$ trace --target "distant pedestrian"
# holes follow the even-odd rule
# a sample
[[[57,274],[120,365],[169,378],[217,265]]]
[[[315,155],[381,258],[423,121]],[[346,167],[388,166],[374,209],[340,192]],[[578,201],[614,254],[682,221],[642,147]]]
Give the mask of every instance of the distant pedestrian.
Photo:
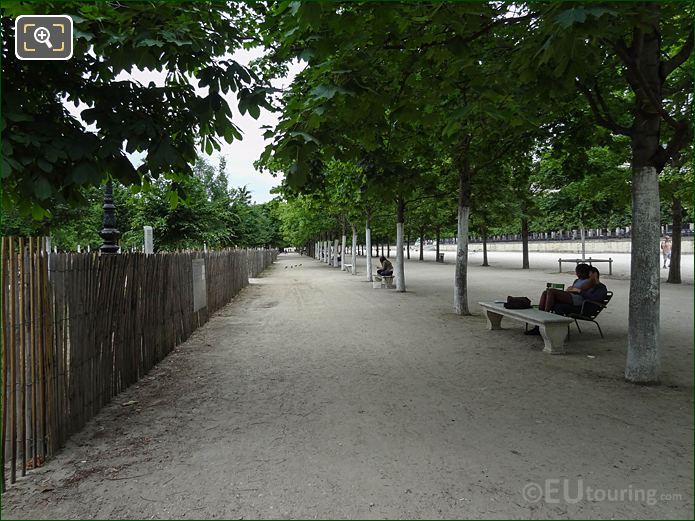
[[[666,262],[668,261],[670,266],[671,253],[672,247],[671,239],[668,235],[662,239],[660,247],[662,252],[663,262],[663,269],[667,268]]]

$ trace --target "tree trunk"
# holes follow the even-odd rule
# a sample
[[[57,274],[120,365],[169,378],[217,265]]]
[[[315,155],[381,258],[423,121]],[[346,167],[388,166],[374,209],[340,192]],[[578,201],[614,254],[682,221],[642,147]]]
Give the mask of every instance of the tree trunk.
[[[459,171],[458,217],[457,226],[457,249],[455,279],[454,308],[454,312],[459,315],[470,315],[467,298],[467,271],[468,249],[468,232],[470,208],[471,182],[470,173],[466,164]],[[465,154],[464,161],[466,161]]]
[[[407,259],[410,260],[410,233],[408,233],[406,240],[406,245]]]
[[[368,283],[373,281],[372,261],[371,263],[372,253],[371,235],[370,224],[370,219],[368,214],[367,216],[365,230],[365,248],[366,254],[365,258],[366,262],[366,269]]]
[[[423,261],[424,259],[424,250],[423,252],[424,244],[424,234],[425,230],[423,226],[420,229],[420,244],[419,257],[419,261]]]
[[[658,382],[660,365],[659,335],[660,323],[659,309],[660,305],[660,202],[656,159],[662,148],[659,141],[661,118],[657,108],[653,107],[648,95],[641,86],[635,86],[634,116],[631,139],[632,157],[632,227],[631,276],[629,300],[628,349],[625,378],[634,383],[649,384]],[[650,4],[645,8],[644,21],[644,31],[637,50],[633,70],[628,69],[626,73],[638,71],[655,99],[662,101],[660,66],[659,4]]]
[[[338,247],[339,243],[338,238],[334,239],[334,244],[333,267],[337,268],[340,267],[338,260],[338,253],[339,255]]]
[[[440,228],[438,225],[435,230],[435,232],[436,238],[435,236],[436,244],[436,261],[439,261],[440,245]]]
[[[631,278],[629,298],[628,350],[625,376],[627,380],[637,383],[656,383],[658,379],[660,360],[658,341],[659,332],[660,268],[659,242],[660,236],[660,219],[658,185],[658,175],[654,167],[643,167],[633,172],[633,197],[631,267]]]
[[[487,230],[485,226],[483,226],[482,230],[482,234],[483,256],[483,261],[482,266],[487,267],[489,266],[488,262],[487,249]]]
[[[351,270],[351,274],[354,275],[356,274],[357,249],[357,229],[355,224],[352,224],[352,246],[351,250],[352,256],[351,263],[352,265]]]
[[[390,258],[390,238],[387,238],[387,252],[386,257],[389,258]]]
[[[396,285],[396,291],[401,292],[406,292],[404,269],[404,254],[403,250],[404,228],[404,219],[405,203],[402,196],[399,195],[397,199],[397,220],[396,249],[396,271],[395,275]]]
[[[583,224],[580,228],[581,250],[582,259],[583,261],[586,257],[586,233]]]
[[[342,226],[342,230],[340,258],[340,266],[341,272],[345,270],[344,264],[345,266],[346,244],[346,239],[345,224],[343,221]]]
[[[681,284],[681,270],[680,263],[682,235],[682,222],[683,212],[680,199],[674,196],[672,200],[672,247],[670,263],[667,281],[669,283]]]
[[[523,216],[521,223],[522,247],[522,269],[530,269],[529,256],[529,245],[528,243],[529,239],[528,218]]]

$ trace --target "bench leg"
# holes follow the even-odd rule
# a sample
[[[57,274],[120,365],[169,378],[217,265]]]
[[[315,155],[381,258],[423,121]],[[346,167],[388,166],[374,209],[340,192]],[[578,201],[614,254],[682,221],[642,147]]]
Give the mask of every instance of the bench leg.
[[[495,313],[489,310],[486,310],[486,315],[488,323],[488,330],[501,330],[501,322],[503,315]]]
[[[565,352],[564,343],[567,335],[566,324],[548,324],[544,326],[540,326],[540,332],[544,342],[544,352],[552,354],[561,354]]]

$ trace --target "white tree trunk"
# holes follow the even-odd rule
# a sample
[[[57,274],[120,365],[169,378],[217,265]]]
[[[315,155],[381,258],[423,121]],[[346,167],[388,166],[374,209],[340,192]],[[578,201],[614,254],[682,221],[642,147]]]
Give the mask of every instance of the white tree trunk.
[[[658,382],[660,366],[659,335],[660,321],[660,257],[659,253],[660,231],[660,208],[658,176],[655,167],[643,167],[633,171],[632,182],[632,234],[628,329],[628,350],[625,377],[628,381],[645,384]]]
[[[324,249],[325,247],[324,254],[324,258],[323,262],[330,265],[330,243],[327,239],[324,244]]]
[[[342,236],[341,254],[341,258],[340,265],[341,271],[345,271],[345,262],[346,242],[346,236],[344,233]]]
[[[405,292],[406,290],[404,268],[404,254],[403,250],[404,234],[404,224],[400,221],[397,225],[396,247],[397,251],[396,260],[396,290],[399,292]]]
[[[354,275],[356,274],[357,247],[357,230],[356,226],[352,223],[352,245],[351,250],[352,258],[351,263],[352,265],[351,270],[351,274]]]
[[[333,263],[333,267],[337,268],[339,267],[338,260],[338,243],[339,245],[338,239],[334,239],[334,248]]]
[[[467,278],[468,230],[470,207],[459,205],[458,212],[457,235],[457,249],[455,279],[454,308],[455,313],[459,315],[470,315],[467,298]]]
[[[368,225],[365,229],[365,249],[366,269],[368,283],[373,281],[373,273],[371,259],[372,254],[371,231]]]

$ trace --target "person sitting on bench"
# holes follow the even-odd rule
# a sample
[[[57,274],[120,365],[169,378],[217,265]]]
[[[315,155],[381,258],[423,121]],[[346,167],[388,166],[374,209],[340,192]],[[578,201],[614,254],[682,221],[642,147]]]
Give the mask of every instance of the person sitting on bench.
[[[594,284],[588,289],[582,290],[578,295],[582,298],[582,302],[578,305],[574,304],[559,303],[555,304],[553,310],[556,314],[567,315],[573,313],[580,314],[585,300],[601,302],[606,298],[608,290],[606,286],[600,282],[600,273],[598,269],[592,266],[590,269],[590,278]]]
[[[377,270],[377,274],[383,277],[393,276],[393,265],[386,257],[382,256],[380,258],[381,268]]]
[[[567,304],[581,307],[584,299],[581,295],[582,291],[589,289],[593,286],[594,282],[590,279],[590,265],[583,263],[579,263],[576,267],[575,271],[577,278],[566,290],[562,290],[554,288],[548,288],[541,294],[539,305],[539,310],[543,311],[552,312],[557,304]],[[524,333],[528,335],[540,335],[538,325]]]

